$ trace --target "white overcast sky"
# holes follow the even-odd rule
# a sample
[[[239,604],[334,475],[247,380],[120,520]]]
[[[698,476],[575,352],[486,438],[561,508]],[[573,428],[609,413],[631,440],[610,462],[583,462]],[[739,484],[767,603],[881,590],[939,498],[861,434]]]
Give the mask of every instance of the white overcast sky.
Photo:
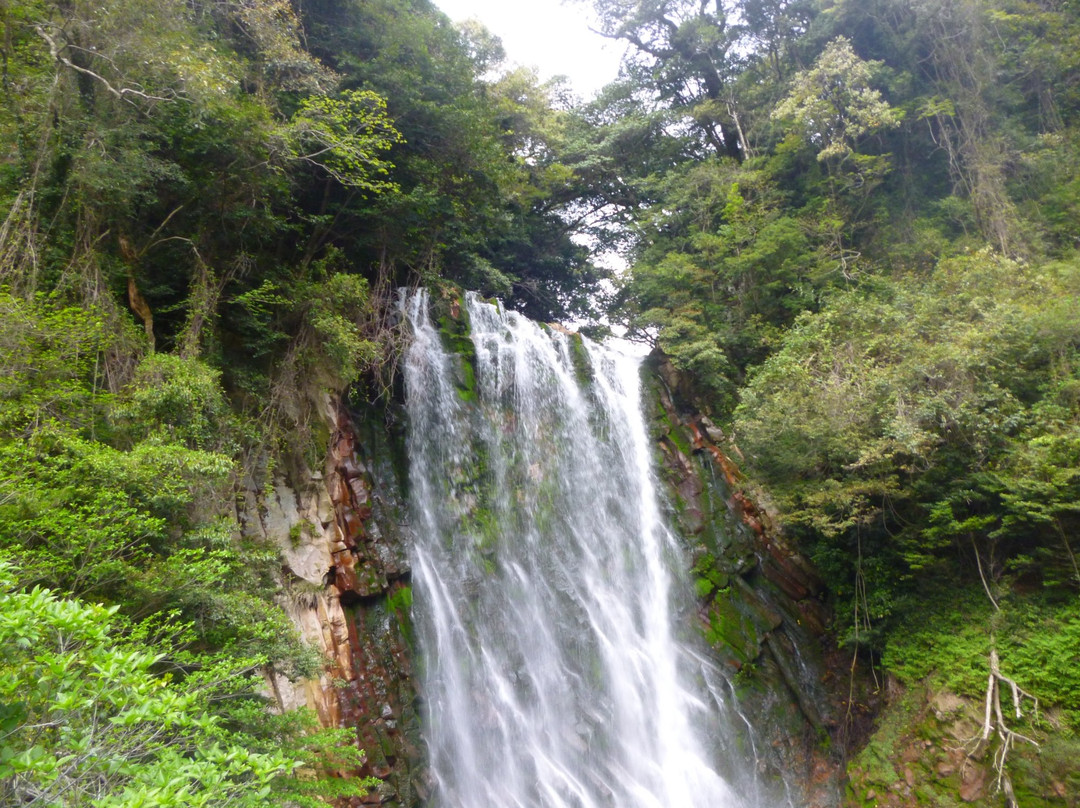
[[[585,98],[591,97],[597,90],[617,77],[618,65],[623,49],[621,45],[607,40],[589,30],[589,4],[564,3],[559,0],[434,0],[435,4],[454,21],[477,19],[489,30],[501,39],[509,62],[538,68],[542,79],[562,74],[568,77],[575,92]]]

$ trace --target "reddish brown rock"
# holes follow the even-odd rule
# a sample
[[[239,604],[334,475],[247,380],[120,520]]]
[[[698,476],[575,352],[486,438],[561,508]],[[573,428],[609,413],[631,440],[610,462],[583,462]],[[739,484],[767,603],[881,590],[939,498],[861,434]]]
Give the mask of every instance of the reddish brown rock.
[[[966,802],[973,802],[985,796],[989,779],[989,775],[986,769],[982,766],[975,765],[968,762],[961,771],[961,785],[959,791],[961,799]]]
[[[423,782],[417,731],[416,696],[404,623],[409,615],[396,612],[387,599],[407,584],[407,555],[400,536],[391,532],[403,520],[375,512],[380,503],[399,501],[402,487],[390,462],[373,461],[346,409],[326,398],[321,412],[331,430],[324,470],[315,472],[300,468],[275,481],[273,501],[267,499],[264,489],[251,482],[246,497],[246,524],[282,549],[284,579],[283,606],[307,642],[322,651],[326,666],[318,679],[292,682],[277,674],[268,677],[268,688],[282,710],[305,705],[314,710],[323,726],[353,728],[358,747],[365,750],[365,762],[359,770],[339,773],[344,777],[378,776],[386,782],[362,801],[352,800],[351,805],[391,804],[400,808],[413,808],[419,798],[413,782]],[[374,442],[387,440],[384,429]]]

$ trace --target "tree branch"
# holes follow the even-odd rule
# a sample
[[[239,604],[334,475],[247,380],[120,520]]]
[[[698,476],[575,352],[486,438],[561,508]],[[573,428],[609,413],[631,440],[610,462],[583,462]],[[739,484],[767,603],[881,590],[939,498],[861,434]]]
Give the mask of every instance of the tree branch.
[[[989,741],[992,733],[996,732],[1001,741],[1001,745],[994,755],[994,768],[997,776],[996,780],[997,788],[1005,794],[1007,807],[1014,808],[1017,804],[1011,781],[1006,772],[1006,764],[1009,752],[1017,741],[1023,741],[1039,748],[1039,743],[1033,739],[1009,728],[1004,719],[1000,696],[1001,683],[1007,684],[1011,690],[1016,717],[1022,718],[1021,704],[1024,696],[1034,702],[1034,711],[1037,716],[1038,702],[1037,698],[1020,688],[1015,681],[1001,673],[999,656],[992,637],[989,658],[989,673],[986,693],[984,719],[981,733],[967,758],[970,759],[979,753]]]
[[[981,557],[973,536],[972,535],[971,541],[977,564],[978,570],[983,587],[994,608],[995,612],[999,612],[1000,608],[997,602],[991,592],[986,578],[984,574],[981,562]]]
[[[116,88],[103,76],[89,69],[76,64],[61,53],[70,46],[65,43],[62,47],[46,32],[42,26],[38,25],[34,29],[46,42],[49,48],[51,56],[58,62],[75,71],[93,78],[103,85],[107,91],[119,99],[135,105],[134,101],[127,96],[136,96],[151,101],[166,101],[175,100],[180,97],[175,94],[171,97],[155,96],[136,89],[124,87]]]

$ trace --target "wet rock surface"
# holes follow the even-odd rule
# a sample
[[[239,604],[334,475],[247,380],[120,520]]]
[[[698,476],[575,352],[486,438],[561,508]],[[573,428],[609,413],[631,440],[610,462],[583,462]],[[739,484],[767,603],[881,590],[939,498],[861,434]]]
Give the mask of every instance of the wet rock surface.
[[[698,598],[697,623],[716,662],[730,671],[740,709],[753,717],[758,746],[756,766],[764,780],[784,780],[794,804],[801,806],[837,806],[843,802],[845,749],[868,729],[867,683],[859,676],[850,689],[850,660],[839,656],[826,631],[830,615],[823,601],[824,585],[808,561],[786,542],[769,513],[745,490],[732,445],[720,430],[694,406],[691,386],[665,358],[655,354],[646,361],[645,371],[653,435],[659,450],[661,477],[667,487],[671,522],[689,550]]]
[[[424,792],[417,692],[414,686],[408,555],[409,534],[405,514],[401,435],[394,427],[391,413],[381,410],[350,411],[339,401],[326,396],[320,412],[331,433],[325,465],[319,472],[297,467],[279,474],[269,489],[257,490],[252,482],[246,487],[243,520],[249,532],[257,532],[278,546],[282,556],[283,605],[304,639],[326,659],[324,671],[316,680],[291,681],[275,674],[269,688],[281,709],[312,708],[324,726],[354,728],[358,746],[365,751],[365,765],[357,772],[342,772],[341,776],[375,776],[384,782],[361,802],[403,808],[419,805]]]

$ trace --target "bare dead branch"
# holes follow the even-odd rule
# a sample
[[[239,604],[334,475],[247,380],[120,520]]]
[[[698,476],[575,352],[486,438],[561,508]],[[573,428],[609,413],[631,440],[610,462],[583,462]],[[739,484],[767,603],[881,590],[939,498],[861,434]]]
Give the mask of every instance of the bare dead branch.
[[[157,96],[129,87],[117,88],[103,76],[87,68],[76,64],[63,55],[63,51],[71,47],[66,43],[61,47],[45,30],[42,26],[38,25],[34,29],[45,41],[54,60],[72,70],[90,77],[97,81],[111,94],[121,100],[137,106],[132,97],[137,97],[150,101],[160,101],[165,102],[177,99],[181,97],[175,94],[169,97],[163,96]]]
[[[991,592],[982,567],[981,558],[978,548],[975,543],[974,537],[971,537],[971,541],[981,582],[988,597],[994,608],[995,612],[999,612],[1000,608],[997,602]]]
[[[1012,729],[1006,724],[1001,704],[1000,692],[1002,684],[1009,685],[1017,718],[1023,718],[1021,707],[1024,697],[1032,701],[1035,716],[1038,710],[1038,701],[1036,697],[1020,688],[1014,680],[1002,674],[999,655],[992,638],[989,656],[989,672],[982,729],[966,759],[971,760],[985,748],[994,733],[1000,739],[1000,745],[994,755],[994,768],[996,775],[996,788],[1004,794],[1007,806],[1017,806],[1012,784],[1006,769],[1008,754],[1019,740],[1039,748],[1040,744],[1036,740]]]

